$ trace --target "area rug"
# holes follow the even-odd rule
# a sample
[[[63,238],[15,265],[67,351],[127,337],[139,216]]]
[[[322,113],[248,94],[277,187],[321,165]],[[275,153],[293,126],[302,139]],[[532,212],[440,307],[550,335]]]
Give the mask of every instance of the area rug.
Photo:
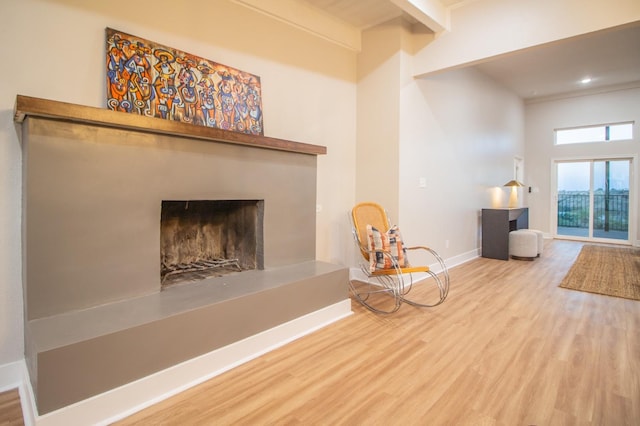
[[[640,249],[594,245],[584,245],[573,265],[561,283],[559,287],[582,291],[636,300],[640,300]]]

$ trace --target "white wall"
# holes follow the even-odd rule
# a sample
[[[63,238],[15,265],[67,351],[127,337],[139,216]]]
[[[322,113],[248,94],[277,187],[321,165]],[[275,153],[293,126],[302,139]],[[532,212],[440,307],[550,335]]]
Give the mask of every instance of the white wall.
[[[21,150],[12,115],[16,95],[20,94],[103,108],[105,96],[105,28],[110,27],[259,75],[262,79],[265,135],[274,137],[327,146],[328,155],[318,157],[317,201],[323,207],[317,218],[316,258],[341,264],[352,244],[345,223],[345,213],[354,202],[355,174],[356,55],[352,52],[228,1],[199,0],[182,3],[165,0],[144,1],[112,0],[108,2],[90,2],[82,0],[22,0],[1,2],[0,48],[5,63],[0,69],[0,270],[0,365],[21,359],[23,355],[21,261]]]
[[[524,108],[522,100],[475,69],[461,69],[432,77],[408,82],[402,92],[401,161],[403,173],[400,184],[402,229],[410,244],[428,244],[446,258],[473,252],[480,247],[480,209],[491,207],[507,207],[507,196],[501,185],[513,178],[513,158],[524,156]],[[426,188],[419,188],[420,177],[426,178]],[[408,240],[409,235],[417,236],[420,240]]]
[[[434,42],[428,44],[417,54],[414,66],[414,75],[421,75],[476,62],[492,57],[523,49],[625,24],[640,20],[640,2],[635,0],[483,0],[466,2],[450,11],[450,31],[438,35]]]
[[[526,160],[525,185],[540,188],[538,193],[527,194],[528,204],[530,208],[530,226],[551,234],[553,234],[551,213],[553,204],[551,183],[552,167],[552,160],[557,159],[596,158],[605,158],[612,155],[627,156],[640,156],[640,87],[603,93],[570,97],[527,104],[525,109],[526,125]],[[635,120],[634,140],[597,144],[554,145],[554,129],[599,124],[612,123]],[[636,234],[631,236],[632,242],[640,239],[637,231],[640,227],[640,220],[635,223]],[[640,205],[636,202],[635,212],[640,211]],[[636,174],[636,191],[638,186]]]
[[[362,50],[358,57],[357,124],[356,202],[375,201],[386,207],[390,215],[397,217],[399,209],[399,196],[397,188],[399,187],[399,128],[401,49],[401,39],[402,23],[397,19],[364,31],[362,37]]]
[[[513,178],[513,157],[524,157],[524,106],[520,99],[484,75],[472,69],[452,71],[431,77],[417,80],[412,77],[413,45],[426,41],[422,34],[410,34],[410,28],[397,20],[366,31],[363,35],[363,50],[358,59],[358,149],[356,197],[358,201],[377,201],[387,208],[392,221],[398,224],[410,245],[429,245],[447,259],[463,255],[475,256],[479,247],[479,211],[484,207],[506,207],[506,200],[501,185]],[[420,177],[426,179],[426,188],[419,188]]]

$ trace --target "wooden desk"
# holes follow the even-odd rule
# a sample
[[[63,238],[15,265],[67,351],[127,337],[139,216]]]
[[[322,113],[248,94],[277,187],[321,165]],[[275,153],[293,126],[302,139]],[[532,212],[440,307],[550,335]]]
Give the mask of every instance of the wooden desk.
[[[509,260],[509,232],[519,229],[524,229],[528,228],[528,208],[504,208],[502,209],[482,209],[482,256],[484,257],[505,260]]]

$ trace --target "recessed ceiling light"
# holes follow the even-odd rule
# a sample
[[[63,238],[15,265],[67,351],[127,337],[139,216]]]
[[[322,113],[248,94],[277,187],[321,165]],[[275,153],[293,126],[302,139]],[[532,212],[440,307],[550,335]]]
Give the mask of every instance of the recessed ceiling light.
[[[582,84],[587,84],[591,82],[593,80],[589,77],[586,77],[584,78],[580,81]]]

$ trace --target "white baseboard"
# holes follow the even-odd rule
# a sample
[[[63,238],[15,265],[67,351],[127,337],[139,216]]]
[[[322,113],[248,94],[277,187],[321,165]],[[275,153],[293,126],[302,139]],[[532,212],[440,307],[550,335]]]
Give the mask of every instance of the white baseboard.
[[[351,307],[351,300],[347,299],[240,341],[133,382],[41,416],[38,416],[33,395],[24,360],[0,366],[0,390],[19,388],[26,426],[50,426],[78,424],[107,425],[170,397],[262,355],[352,314]]]
[[[452,268],[453,267],[458,266],[474,259],[480,257],[480,249],[478,248],[447,259],[444,261],[448,268]]]
[[[33,426],[35,422],[33,406],[33,398],[26,364],[24,358],[18,361],[2,365],[0,365],[0,392],[11,390],[17,388],[19,392],[21,405],[25,426]]]
[[[25,362],[22,360],[2,365],[0,365],[0,392],[3,392],[17,388],[19,388],[22,383],[23,379],[22,366]]]

